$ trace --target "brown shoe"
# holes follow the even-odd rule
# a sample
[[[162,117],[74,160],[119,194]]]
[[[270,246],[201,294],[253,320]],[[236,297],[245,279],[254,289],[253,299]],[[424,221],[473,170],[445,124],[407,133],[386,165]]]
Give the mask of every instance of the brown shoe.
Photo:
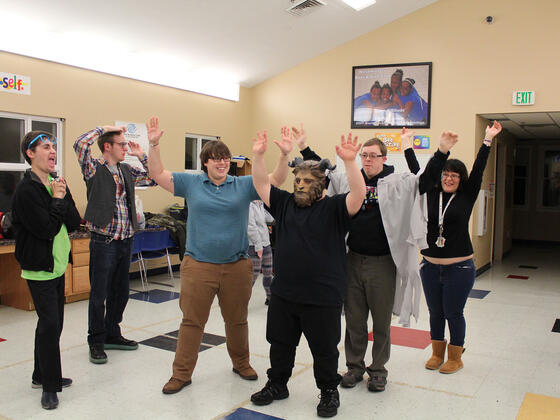
[[[440,367],[439,372],[446,374],[450,374],[454,373],[463,368],[463,363],[461,359],[462,353],[464,352],[464,348],[461,346],[457,346],[449,344],[447,348],[448,354],[448,360]]]
[[[437,340],[432,340],[432,355],[430,359],[425,363],[425,368],[431,370],[436,370],[440,368],[444,361],[445,352],[447,343],[444,339],[443,341]]]
[[[184,388],[184,387],[189,385],[193,382],[190,380],[186,381],[182,381],[172,377],[164,386],[162,390],[163,394],[173,394],[178,392]]]
[[[242,369],[239,370],[235,368],[232,369],[233,372],[239,375],[242,379],[249,380],[257,380],[258,376],[256,372],[253,368],[249,366],[249,367]]]

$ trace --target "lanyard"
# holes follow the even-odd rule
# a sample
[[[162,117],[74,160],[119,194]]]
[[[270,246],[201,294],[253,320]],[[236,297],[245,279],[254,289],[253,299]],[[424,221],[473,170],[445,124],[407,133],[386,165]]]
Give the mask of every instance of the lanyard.
[[[443,223],[445,214],[448,208],[456,194],[454,192],[453,194],[450,198],[442,212],[442,207],[443,199],[442,192],[440,192],[439,201],[439,224],[440,231],[442,231]]]

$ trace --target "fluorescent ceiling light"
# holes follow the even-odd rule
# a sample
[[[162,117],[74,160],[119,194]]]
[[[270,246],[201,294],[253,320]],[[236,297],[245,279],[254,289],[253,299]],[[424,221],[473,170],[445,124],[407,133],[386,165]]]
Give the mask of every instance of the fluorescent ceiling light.
[[[345,3],[354,9],[358,11],[359,11],[367,7],[376,3],[376,0],[341,0]]]
[[[0,50],[119,76],[235,101],[239,100],[239,83],[230,75],[219,72],[214,69],[202,68],[193,63],[182,60],[172,54],[165,54],[159,51],[135,51],[133,47],[120,42],[116,39],[100,36],[97,32],[76,31],[63,31],[53,28],[49,28],[45,22],[34,21],[26,17],[15,15],[3,16],[3,21],[0,27]]]

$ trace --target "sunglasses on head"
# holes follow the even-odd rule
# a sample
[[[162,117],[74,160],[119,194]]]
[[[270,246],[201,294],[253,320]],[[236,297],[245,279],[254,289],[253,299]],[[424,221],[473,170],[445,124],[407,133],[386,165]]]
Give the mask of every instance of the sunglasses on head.
[[[31,149],[30,148],[35,141],[39,140],[42,142],[40,143],[45,143],[49,142],[55,146],[56,146],[57,142],[57,138],[53,136],[49,136],[45,134],[40,134],[34,138],[29,144],[27,148],[27,149]]]

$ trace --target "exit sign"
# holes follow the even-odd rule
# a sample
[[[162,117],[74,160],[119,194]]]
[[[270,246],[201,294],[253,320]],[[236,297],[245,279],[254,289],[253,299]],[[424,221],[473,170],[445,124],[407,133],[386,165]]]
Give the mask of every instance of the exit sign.
[[[535,92],[533,91],[514,91],[512,97],[512,105],[533,105],[535,102]]]

